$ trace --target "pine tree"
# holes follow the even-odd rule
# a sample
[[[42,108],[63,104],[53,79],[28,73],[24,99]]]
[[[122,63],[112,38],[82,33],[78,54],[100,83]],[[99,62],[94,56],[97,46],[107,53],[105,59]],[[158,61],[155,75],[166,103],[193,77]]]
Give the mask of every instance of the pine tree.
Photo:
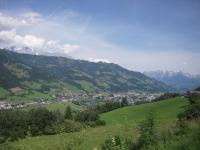
[[[69,105],[66,107],[65,114],[65,118],[68,119],[72,119],[72,111],[70,106]]]

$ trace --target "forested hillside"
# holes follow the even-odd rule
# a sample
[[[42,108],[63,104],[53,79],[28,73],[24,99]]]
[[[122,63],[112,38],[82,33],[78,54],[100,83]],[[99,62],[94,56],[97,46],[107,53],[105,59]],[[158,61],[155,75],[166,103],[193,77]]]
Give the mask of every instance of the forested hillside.
[[[9,51],[5,50],[0,50],[0,95],[1,99],[6,98],[7,95],[20,96],[29,98],[46,97],[51,97],[56,93],[60,92],[75,91],[102,91],[119,92],[123,92],[131,90],[137,91],[158,92],[169,91],[170,87],[161,82],[155,80],[148,77],[141,73],[127,70],[123,68],[116,64],[99,62],[100,63],[87,62],[89,61],[71,59],[63,57],[41,56],[26,54],[22,54]],[[27,95],[32,95],[31,97],[27,97]]]

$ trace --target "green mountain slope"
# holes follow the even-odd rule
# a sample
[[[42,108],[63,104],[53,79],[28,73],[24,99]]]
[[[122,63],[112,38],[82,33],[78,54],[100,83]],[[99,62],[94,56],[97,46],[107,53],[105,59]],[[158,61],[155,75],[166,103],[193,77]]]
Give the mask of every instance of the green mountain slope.
[[[158,120],[160,124],[169,122],[169,123],[176,120],[178,114],[183,111],[185,105],[186,106],[188,103],[187,99],[182,97],[176,97],[178,98],[173,98],[166,100],[155,102],[145,104],[135,105],[114,110],[110,112],[102,114],[101,117],[101,119],[105,120],[108,125],[127,124],[134,123],[138,123],[144,120],[148,113],[152,111],[154,113],[156,120]]]
[[[11,94],[15,96],[19,96],[30,98],[35,98],[42,97],[46,96],[47,98],[52,97],[52,95],[59,92],[76,91],[90,91],[101,90],[115,92],[123,92],[131,90],[142,91],[158,92],[167,91],[171,89],[161,82],[150,78],[141,73],[127,70],[123,68],[118,65],[110,63],[101,63],[103,62],[96,63],[80,60],[71,59],[63,57],[38,56],[34,55],[24,54],[17,53],[5,50],[0,50],[0,97]],[[31,95],[31,97],[27,97],[27,95]]]

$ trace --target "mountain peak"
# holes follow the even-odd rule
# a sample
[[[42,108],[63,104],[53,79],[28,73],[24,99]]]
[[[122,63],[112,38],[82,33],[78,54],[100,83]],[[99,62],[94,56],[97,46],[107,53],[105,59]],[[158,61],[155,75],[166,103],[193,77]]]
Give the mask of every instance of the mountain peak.
[[[165,71],[160,70],[156,71],[144,72],[144,74],[157,80],[164,82],[164,83],[169,85],[172,86],[180,91],[184,91],[196,89],[195,88],[200,85],[200,75],[195,75],[188,73],[186,73],[182,71],[176,71],[178,72],[172,71]]]

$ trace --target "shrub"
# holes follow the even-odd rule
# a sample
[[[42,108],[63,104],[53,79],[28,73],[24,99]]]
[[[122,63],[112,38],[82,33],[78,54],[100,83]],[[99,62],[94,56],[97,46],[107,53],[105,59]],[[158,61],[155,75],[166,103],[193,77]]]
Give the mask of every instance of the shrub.
[[[77,112],[76,117],[75,115],[75,120],[81,122],[93,122],[99,119],[99,117],[98,113],[93,111],[87,110],[85,111]]]
[[[189,105],[185,107],[185,111],[177,116],[179,117],[177,118],[181,119],[185,118],[190,119],[195,119],[199,117],[200,115],[200,95],[197,93],[189,93],[188,92],[187,97],[190,103]]]
[[[65,119],[72,119],[72,111],[70,106],[69,105],[66,107],[65,114]]]
[[[127,100],[125,97],[122,104],[119,102],[108,102],[104,104],[100,105],[97,106],[93,108],[93,111],[100,113],[103,113],[108,112],[113,110],[127,105]]]
[[[89,126],[93,127],[101,125],[105,125],[105,121],[100,120],[99,115],[98,113],[92,110],[85,110],[87,111],[77,112],[77,114],[75,116],[75,121],[81,122],[84,123]]]
[[[106,125],[105,124],[107,123],[103,120],[97,119],[99,120],[96,120],[95,124],[96,122],[96,126]]]
[[[175,133],[177,135],[183,135],[190,131],[190,130],[185,120],[182,119],[177,122],[177,126],[175,127],[177,127]]]
[[[20,111],[16,110],[0,110],[0,142],[3,142],[7,140],[13,141],[18,139],[21,138],[25,138],[28,132],[28,122],[27,113],[25,112]]]
[[[101,150],[131,150],[133,146],[133,143],[129,140],[125,139],[127,140],[121,140],[119,136],[116,136],[110,139],[105,140],[105,141],[101,146]]]
[[[32,109],[29,114],[29,118],[30,130],[31,135],[33,136],[45,134],[54,134],[56,133],[55,128],[56,130],[55,126],[57,123],[61,123],[62,122],[62,118],[59,118],[59,116],[58,112],[51,112],[49,111],[45,108],[38,108],[36,109]]]
[[[64,123],[64,131],[67,133],[72,132],[76,132],[81,131],[84,127],[85,129],[85,125],[78,122],[77,122],[70,120],[66,120]]]
[[[155,145],[156,143],[156,139],[157,141],[154,129],[155,125],[154,120],[154,116],[152,112],[151,112],[146,120],[141,123],[140,128],[140,136],[138,140],[138,144],[137,145],[138,149],[141,148],[148,147],[152,145]]]

